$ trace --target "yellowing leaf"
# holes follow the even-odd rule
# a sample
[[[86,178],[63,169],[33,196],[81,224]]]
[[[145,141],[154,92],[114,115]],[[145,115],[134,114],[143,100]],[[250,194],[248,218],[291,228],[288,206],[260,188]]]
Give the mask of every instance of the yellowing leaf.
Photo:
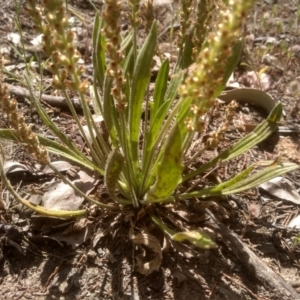
[[[178,185],[181,178],[183,168],[182,161],[182,155],[181,142],[182,144],[180,129],[177,124],[172,131],[169,136],[160,162],[157,167],[156,178],[154,185],[152,185],[147,193],[144,198],[145,202],[161,202],[172,194]]]
[[[195,246],[201,248],[207,249],[216,248],[217,244],[216,243],[212,241],[211,237],[207,234],[203,232],[195,231],[190,231],[186,232],[181,232],[177,233],[172,236],[172,240],[180,242],[182,242],[186,240],[193,244]]]

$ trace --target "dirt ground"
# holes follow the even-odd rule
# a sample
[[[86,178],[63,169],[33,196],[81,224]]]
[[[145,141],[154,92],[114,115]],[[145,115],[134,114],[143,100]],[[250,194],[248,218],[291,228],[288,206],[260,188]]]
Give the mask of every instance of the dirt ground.
[[[136,250],[128,236],[130,225],[125,212],[113,214],[95,208],[86,222],[76,231],[71,222],[38,216],[23,208],[7,194],[3,186],[2,196],[6,209],[0,211],[0,299],[198,299],[266,299],[300,299],[300,243],[295,243],[297,235],[300,241],[300,224],[297,230],[287,226],[299,212],[299,204],[269,193],[259,188],[220,200],[213,199],[191,216],[189,221],[196,227],[207,228],[224,235],[228,230],[232,235],[226,241],[217,235],[218,248],[210,250],[196,250],[191,253],[181,248],[165,247],[162,264],[159,270],[147,276],[141,274],[136,271],[133,257]],[[300,97],[300,2],[290,0],[278,3],[272,0],[258,1],[245,26],[245,50],[235,74],[235,83],[264,90],[277,101],[281,101],[285,112],[278,131],[266,140],[228,165],[218,168],[216,176],[223,180],[250,163],[263,159],[272,160],[280,155],[282,160],[300,164]],[[0,4],[0,46],[7,59],[6,68],[19,76],[24,70],[24,65],[12,43],[12,33],[18,33],[15,25],[16,9],[14,0],[2,0]],[[249,129],[267,116],[263,108],[241,103],[234,118],[234,124],[240,124],[239,131],[233,125],[216,151],[220,151],[247,133]],[[174,52],[174,44],[167,35],[179,4],[174,4],[172,9],[168,4],[157,8],[162,51],[170,53],[171,58]],[[50,178],[35,176],[25,170],[11,174],[10,179],[16,189],[25,194],[37,188]],[[44,103],[65,132],[81,146],[82,140],[68,111]],[[91,56],[91,23],[86,21],[78,46],[85,60],[88,78],[92,78]],[[36,36],[31,21],[21,5],[20,10],[20,20],[27,52],[31,58],[37,51],[30,42]],[[31,159],[21,146],[0,140],[7,155],[7,160],[17,161],[31,168],[33,164]],[[48,132],[24,97],[18,96],[17,100],[28,121],[34,124],[34,129],[46,136]],[[84,0],[74,1],[70,4],[88,20],[93,20],[94,9]],[[300,171],[294,171],[285,176],[292,184],[294,193],[300,193]],[[210,226],[205,208],[209,208],[225,226],[215,227]],[[222,103],[212,115],[212,128],[217,125],[225,109]],[[269,282],[263,273],[274,271],[279,277],[271,275],[275,283]],[[21,85],[11,76],[7,76],[7,84]],[[5,119],[1,114],[0,123],[2,128],[8,126]],[[261,266],[261,272],[255,272],[255,263]],[[94,1],[97,8],[101,10],[101,1]],[[274,287],[279,282],[284,289]],[[208,159],[215,152],[206,153]],[[42,84],[47,85],[47,75]],[[122,25],[126,29],[126,17]],[[260,81],[256,76],[259,72]]]

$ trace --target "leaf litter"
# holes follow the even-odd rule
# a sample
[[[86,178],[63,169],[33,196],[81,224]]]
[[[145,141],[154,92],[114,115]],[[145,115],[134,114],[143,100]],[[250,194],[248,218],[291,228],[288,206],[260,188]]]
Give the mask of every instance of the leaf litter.
[[[300,196],[297,191],[294,187],[292,182],[286,178],[282,177],[278,177],[273,179],[272,179],[260,185],[261,186],[258,187],[267,192],[271,195],[276,199],[280,199],[282,200],[291,202],[295,204],[300,205]]]

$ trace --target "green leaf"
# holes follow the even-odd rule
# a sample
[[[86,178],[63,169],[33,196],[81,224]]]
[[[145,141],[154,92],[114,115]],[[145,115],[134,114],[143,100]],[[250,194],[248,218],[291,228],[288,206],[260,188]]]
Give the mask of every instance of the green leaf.
[[[182,146],[183,152],[184,154],[187,149],[190,144],[190,142],[194,135],[194,132],[188,132],[187,127],[185,123],[186,118],[189,116],[190,112],[190,107],[192,99],[185,101],[182,105],[178,114],[176,118],[176,123],[180,126],[181,134],[184,138],[182,141]]]
[[[239,174],[234,178],[222,184],[218,187],[218,186],[197,191],[180,195],[179,196],[180,199],[190,199],[194,197],[200,197],[205,198],[218,195],[226,195],[238,193],[249,189],[257,186],[278,176],[280,176],[286,173],[299,168],[298,164],[290,163],[280,163],[278,164],[264,169],[241,180],[241,177],[236,183],[236,179],[241,175]],[[243,176],[244,178],[246,174],[244,172]],[[249,169],[250,167],[245,170],[245,171]],[[228,187],[228,182],[230,184]]]
[[[225,73],[223,79],[223,83],[224,87],[225,87],[231,75],[235,69],[240,59],[240,58],[244,44],[243,40],[241,39],[240,39],[233,45],[232,49],[232,53],[226,64],[225,69]]]
[[[150,75],[151,66],[157,39],[157,30],[156,23],[154,22],[151,29],[149,34],[146,39],[142,47],[139,52],[134,70],[129,103],[129,136],[132,154],[133,163],[137,174],[139,160],[138,157],[138,143],[142,110],[142,105],[144,98],[146,89],[148,85],[150,79]]]
[[[33,94],[33,92],[31,84],[31,79],[27,76],[25,76],[26,83],[27,83],[30,95],[30,101],[31,103],[35,108],[44,125],[48,127],[59,140],[74,152],[80,152],[73,142],[62,132],[52,120],[42,106],[40,99],[36,99],[38,98]],[[75,111],[75,110],[72,104],[69,103],[72,103],[67,101],[71,99],[68,99],[66,96],[66,100],[71,111]]]
[[[129,50],[127,55],[126,56],[123,69],[124,69],[124,74],[125,74],[130,77],[131,79],[133,74],[134,68],[134,52],[133,45],[130,50]]]
[[[175,126],[167,139],[165,148],[161,151],[163,151],[162,157],[158,165],[156,172],[156,180],[144,197],[144,202],[161,202],[172,194],[178,185],[180,180],[183,168],[182,161],[181,138],[180,130],[178,126]]]
[[[173,235],[172,238],[173,241],[182,242],[187,240],[189,242],[195,246],[199,248],[205,249],[209,249],[216,248],[217,244],[213,241],[212,240],[210,236],[204,232],[196,231],[188,231],[186,232],[179,232]]]
[[[151,124],[149,132],[149,135],[151,135],[151,142],[149,143],[149,147],[152,149],[154,145],[154,141],[155,141],[163,123],[166,117],[166,115],[169,109],[172,102],[170,100],[166,100],[161,106],[157,112],[154,118],[153,124]]]
[[[196,176],[215,166],[219,163],[223,163],[228,161],[233,158],[243,153],[252,148],[259,143],[264,140],[272,134],[277,127],[282,114],[282,104],[278,104],[272,111],[267,119],[257,126],[254,131],[242,138],[240,140],[209,162],[201,166],[201,167],[185,176],[182,180],[183,182],[195,177]]]
[[[161,66],[156,79],[154,92],[153,99],[153,105],[151,111],[151,123],[152,125],[155,119],[156,121],[156,115],[161,106],[164,102],[164,98],[167,88],[169,73],[169,60],[165,60]]]
[[[133,38],[134,30],[131,30],[128,34],[122,41],[121,46],[121,50],[124,55],[125,58],[123,66],[124,75],[128,77],[129,75],[129,78],[127,78],[126,82],[130,82],[131,81],[134,69],[134,53]],[[130,98],[125,98],[128,99]]]
[[[210,236],[204,232],[202,231],[189,231],[176,233],[175,231],[171,229],[167,226],[158,218],[152,214],[150,214],[151,218],[156,225],[159,226],[162,231],[174,241],[179,242],[183,242],[187,240],[195,246],[200,248],[207,249],[216,248],[217,246],[212,240]]]
[[[118,142],[116,136],[116,130],[116,129],[118,129],[113,126],[118,123],[115,110],[114,101],[113,97],[111,95],[111,91],[113,79],[109,76],[105,76],[104,81],[103,102],[103,117],[105,121],[105,125],[107,129],[113,145],[118,146]]]
[[[248,177],[249,175],[253,170],[255,166],[255,164],[252,165],[248,167],[233,178],[214,187],[210,189],[213,192],[221,192],[230,187],[240,182],[244,179]]]
[[[148,132],[146,132],[147,146],[146,152],[145,153],[142,159],[142,165],[144,176],[145,174],[144,179],[145,179],[148,172],[148,169],[150,165],[155,152],[157,149],[154,145],[158,134],[165,119],[168,111],[171,104],[171,100],[168,100],[163,103],[155,116],[155,121],[150,126],[150,128]],[[141,188],[143,188],[143,184],[142,183]],[[142,189],[141,190],[141,194],[143,194]]]
[[[194,45],[192,41],[193,37],[193,31],[195,30],[191,30],[190,32],[185,38],[184,46],[181,57],[178,59],[179,65],[181,69],[185,69],[189,67],[193,62],[192,53],[193,55],[193,49]]]
[[[92,106],[94,111],[96,115],[103,115],[103,111],[102,106],[100,99],[100,96],[97,90],[97,88],[95,88],[95,84],[94,86],[90,86],[89,90],[90,92],[90,97],[92,102]]]
[[[42,136],[37,135],[38,138],[40,143],[47,148],[48,151],[52,153],[68,159],[79,164],[92,170],[96,171],[102,175],[104,175],[104,170],[95,165],[82,153],[75,153],[69,148],[61,144],[51,140]],[[0,129],[0,139],[7,139],[13,141],[18,141],[17,137],[14,134],[12,130],[8,129]]]
[[[103,89],[105,73],[106,66],[105,61],[105,41],[104,37],[101,32],[102,28],[102,20],[98,12],[95,17],[94,25],[93,30],[93,56],[94,76],[95,76],[97,80],[98,86],[101,90],[103,93]]]
[[[133,29],[128,32],[128,33],[121,42],[121,48],[122,54],[123,52],[126,56],[128,53],[131,49],[133,45],[133,39],[134,31]]]
[[[110,153],[110,154],[107,159],[107,162],[105,170],[105,174],[104,178],[105,180],[105,184],[112,199],[117,202],[120,202],[118,198],[115,193],[118,182],[118,180],[124,164],[124,157],[120,154],[116,148]]]
[[[152,165],[155,154],[160,151],[160,149],[164,144],[163,140],[166,134],[170,129],[173,120],[181,106],[176,103],[172,110],[170,111],[169,108],[174,102],[178,93],[178,89],[184,77],[184,72],[178,72],[177,74],[173,75],[169,85],[166,92],[164,99],[164,104],[160,108],[155,116],[155,120],[150,127],[146,154],[143,158],[142,175],[140,194],[144,195],[146,191],[150,188],[155,178],[155,174],[154,170],[156,170],[160,157],[156,157],[156,160],[154,166]],[[167,117],[169,110],[170,113],[168,117]],[[163,126],[160,125],[164,122]]]
[[[169,85],[165,95],[165,100],[170,100],[173,102],[176,98],[178,95],[178,89],[182,82],[184,78],[184,72],[182,71],[178,71],[177,73],[172,75],[172,78]]]
[[[225,188],[222,192],[224,195],[236,193],[255,187],[267,181],[271,180],[271,179],[282,175],[293,170],[297,170],[300,166],[294,163],[279,163],[279,164],[269,167],[254,174],[244,179],[229,187]]]
[[[169,129],[174,118],[179,110],[181,111],[182,107],[185,106],[185,103],[178,104],[174,101],[178,93],[178,89],[184,77],[184,72],[178,72],[177,74],[173,75],[173,77],[166,92],[164,104],[161,106],[156,115],[152,126],[154,126],[153,129],[151,127],[149,131],[152,131],[152,142],[151,146],[158,150],[158,146],[162,141],[166,133]],[[156,139],[157,133],[156,129],[161,126],[161,125],[166,118],[170,106],[175,102],[176,104],[172,109],[166,121],[162,127],[157,138]]]
[[[231,75],[235,69],[240,59],[240,58],[244,44],[242,40],[240,39],[233,45],[232,49],[232,53],[226,64],[225,69],[225,75],[224,73],[222,84],[219,86],[214,95],[214,97],[218,97],[220,94],[224,89]]]
[[[295,247],[300,244],[300,233],[299,233],[294,237],[293,242],[293,247]]]

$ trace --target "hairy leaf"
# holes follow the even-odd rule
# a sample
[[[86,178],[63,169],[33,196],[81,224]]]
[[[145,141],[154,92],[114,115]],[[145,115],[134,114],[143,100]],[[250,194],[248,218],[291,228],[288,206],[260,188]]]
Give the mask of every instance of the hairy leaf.
[[[216,186],[211,189],[212,192],[219,192],[225,190],[225,189],[230,187],[241,181],[246,178],[247,178],[254,168],[255,166],[255,164],[253,164],[241,172],[233,178]]]
[[[201,167],[185,176],[182,181],[186,181],[204,172],[210,168],[215,166],[219,163],[226,162],[235,157],[245,152],[264,140],[272,134],[277,127],[282,114],[282,104],[278,104],[272,111],[268,118],[256,127],[254,131],[242,138],[237,142],[226,150],[221,153],[209,162],[201,166]]]
[[[291,171],[299,168],[300,166],[294,163],[279,163],[274,166],[271,166],[264,169],[241,180],[241,178],[235,183],[235,179],[241,175],[238,175],[234,178],[222,184],[223,188],[214,187],[180,195],[179,196],[180,199],[190,199],[194,197],[200,197],[205,198],[214,196],[219,195],[226,195],[238,193],[249,189],[257,186],[271,179],[284,174]],[[232,183],[228,186],[227,185],[228,183]],[[245,175],[243,173],[243,178]]]
[[[118,198],[115,194],[116,188],[119,178],[119,176],[122,170],[124,163],[124,157],[119,153],[117,149],[114,149],[110,154],[107,159],[107,164],[105,170],[105,178],[104,176],[106,186],[110,195],[114,201],[119,202]]]
[[[179,86],[184,78],[184,72],[179,72],[173,76],[171,80],[167,90],[165,94],[164,103],[160,108],[155,116],[155,120],[150,127],[148,135],[149,143],[148,142],[145,158],[143,158],[143,165],[141,187],[141,194],[148,190],[153,181],[152,179],[156,176],[153,174],[153,170],[156,170],[158,161],[155,162],[155,166],[152,168],[152,162],[155,156],[155,151],[159,151],[164,144],[162,141],[168,130],[174,117],[175,117],[177,112],[180,107],[179,104],[177,110],[174,107],[168,118],[167,115],[169,108],[174,102],[176,98]],[[163,124],[163,122],[167,116],[167,121]],[[152,173],[149,177],[150,171],[152,169]]]
[[[161,106],[164,102],[164,97],[167,89],[167,85],[169,73],[169,61],[165,60],[161,66],[156,79],[154,92],[153,99],[153,106],[151,110],[151,116],[150,114],[151,120],[151,124],[153,124],[153,121],[156,120],[156,115]]]
[[[154,22],[148,36],[142,47],[139,52],[134,70],[131,89],[131,93],[129,103],[129,138],[131,143],[133,164],[134,164],[136,171],[138,168],[138,141],[140,129],[141,116],[142,112],[142,105],[144,98],[145,92],[149,82],[150,78],[150,72],[152,60],[154,52],[156,46],[157,32],[157,28]]]
[[[223,81],[221,86],[218,89],[215,94],[215,97],[219,97],[217,96],[223,91],[226,86],[226,84],[229,79],[231,75],[235,69],[240,59],[241,54],[243,47],[244,44],[242,40],[240,39],[233,45],[232,49],[232,53],[226,64],[225,69],[225,73],[223,77]]]
[[[200,248],[207,249],[215,248],[217,247],[216,243],[212,241],[211,237],[206,233],[202,231],[193,231],[179,232],[177,233],[166,225],[158,218],[155,215],[151,214],[151,217],[154,223],[159,226],[162,231],[172,240],[178,242],[182,242],[187,240],[195,246]]]
[[[103,92],[104,79],[105,73],[106,64],[105,63],[105,42],[104,37],[101,32],[102,28],[102,20],[98,12],[95,17],[93,32],[93,64],[95,72],[94,73],[95,78],[97,81],[98,85],[102,92]]]
[[[104,170],[103,170],[92,163],[83,153],[79,154],[80,153],[75,153],[71,150],[65,146],[61,144],[49,139],[42,136],[37,135],[38,138],[40,143],[47,148],[48,151],[54,154],[59,155],[66,158],[71,160],[92,170],[95,170],[101,174],[104,175]],[[17,137],[14,134],[12,130],[8,129],[0,129],[0,138],[14,141],[18,141]]]
[[[164,150],[156,171],[156,180],[153,186],[151,186],[149,190],[146,194],[144,198],[144,202],[159,202],[170,196],[174,191],[178,185],[182,172],[183,168],[182,161],[181,138],[180,130],[178,126],[175,126],[169,136]]]
[[[1,146],[0,149],[0,169],[1,179],[3,183],[13,197],[20,203],[30,209],[40,214],[50,216],[55,216],[61,218],[71,218],[77,216],[83,216],[86,214],[86,210],[74,210],[76,211],[57,210],[45,209],[47,208],[37,205],[36,205],[25,199],[19,196],[15,190],[14,190],[6,176],[4,169],[3,158],[2,160],[3,152]]]
[[[189,231],[185,232],[179,232],[173,235],[172,238],[173,241],[182,242],[187,240],[187,241],[191,243],[195,246],[199,248],[208,249],[217,248],[217,243],[213,242],[210,236],[204,232],[196,231]]]

